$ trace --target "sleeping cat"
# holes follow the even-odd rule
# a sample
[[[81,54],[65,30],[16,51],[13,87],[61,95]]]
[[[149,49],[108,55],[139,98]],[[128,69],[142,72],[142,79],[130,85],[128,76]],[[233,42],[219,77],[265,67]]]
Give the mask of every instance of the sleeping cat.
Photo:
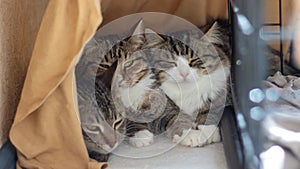
[[[159,48],[170,51],[177,56],[165,55],[162,57],[156,57],[168,63],[160,67],[165,71],[161,71],[159,80],[161,84],[161,88],[166,94],[184,113],[196,118],[195,124],[191,130],[184,129],[181,134],[175,134],[173,137],[173,141],[181,141],[180,143],[187,146],[201,146],[205,140],[212,136],[213,142],[220,140],[217,124],[222,114],[222,110],[225,104],[228,86],[228,80],[230,72],[230,64],[228,56],[223,50],[227,46],[226,36],[223,36],[218,24],[216,22],[205,35],[206,36],[195,42],[197,45],[196,52],[186,45],[181,44],[169,38],[167,40],[157,34],[157,40],[161,47]],[[202,112],[210,111],[205,120],[205,124],[200,121]],[[217,114],[217,116],[211,118],[213,114]]]
[[[108,157],[108,153],[118,146],[123,139],[123,135],[125,134],[126,119],[116,112],[113,108],[110,96],[107,88],[103,86],[97,85],[95,89],[95,94],[92,92],[91,87],[84,82],[77,82],[78,104],[82,129],[84,140],[89,153],[90,157],[102,162],[107,161]],[[95,101],[101,97],[101,102]]]
[[[121,142],[126,131],[126,119],[120,114],[116,112],[112,101],[110,89],[111,78],[106,78],[111,76],[115,70],[115,65],[113,65],[107,69],[108,70],[99,77],[102,81],[98,83],[94,83],[95,74],[92,72],[96,72],[99,64],[94,60],[97,60],[96,55],[92,55],[85,53],[84,54],[76,67],[76,81],[77,93],[78,107],[84,141],[90,157],[100,162],[104,162],[108,160],[109,153],[117,147]]]
[[[127,118],[127,136],[129,136],[129,143],[138,147],[148,145],[153,142],[153,135],[150,131],[139,132],[142,130],[148,128],[148,126],[153,121],[160,117],[165,110],[165,106],[167,102],[167,98],[161,89],[158,88],[157,80],[155,75],[149,64],[149,59],[148,55],[149,51],[146,50],[153,44],[146,42],[147,36],[142,32],[144,31],[143,22],[139,22],[132,36],[124,41],[121,46],[116,47],[120,54],[117,61],[117,67],[111,84],[112,96],[117,112],[124,112],[123,116]],[[143,139],[143,137],[146,136],[145,140],[140,142],[135,140]]]
[[[213,113],[220,117],[222,112],[220,112],[225,103],[222,106],[222,98],[226,100],[227,80],[229,73],[230,65],[227,56],[219,47],[223,45],[216,24],[206,34],[209,41],[201,39],[197,42],[200,49],[196,56],[193,50],[179,41],[163,35],[160,35],[149,29],[145,29],[144,33],[140,34],[133,39],[139,47],[135,55],[124,57],[120,59],[115,73],[113,82],[114,90],[119,90],[118,95],[119,100],[116,102],[122,102],[125,107],[131,106],[132,112],[124,109],[122,111],[127,111],[127,116],[133,113],[133,118],[137,112],[141,115],[147,117],[147,115],[158,115],[158,118],[149,122],[140,122],[137,120],[129,122],[127,129],[127,133],[132,136],[129,140],[130,143],[138,147],[152,144],[154,135],[166,131],[167,135],[175,142],[180,142],[182,145],[194,147],[203,145],[219,141],[220,138],[217,126],[218,120],[209,125],[205,125],[209,113],[209,109],[213,107]],[[164,111],[157,114],[152,112],[144,113],[141,109],[142,105],[149,100],[148,97],[151,92],[162,94],[162,91],[166,93],[167,102]],[[158,98],[150,103],[150,107],[162,104]],[[213,101],[221,104],[212,106]],[[217,51],[213,52],[215,46]],[[219,95],[225,95],[225,98]],[[179,85],[179,89],[175,87]]]
[[[117,112],[124,112],[123,116],[127,118],[126,136],[129,136],[129,143],[137,147],[140,147],[150,145],[154,140],[154,134],[156,135],[164,132],[173,121],[178,117],[180,110],[164,93],[159,87],[158,81],[156,78],[155,70],[151,68],[147,49],[149,46],[145,45],[146,42],[141,41],[142,39],[137,39],[145,49],[138,50],[125,59],[121,57],[118,61],[117,67],[112,82],[112,96]],[[191,127],[191,123],[188,123],[187,129]],[[181,128],[185,127],[183,123],[180,127]],[[134,36],[131,38],[139,38]]]
[[[94,47],[90,48],[92,53],[86,52],[80,60],[76,68],[76,75],[78,107],[79,111],[82,129],[83,137],[90,157],[100,162],[107,161],[109,152],[116,148],[123,139],[126,132],[126,125],[127,119],[121,114],[126,115],[121,111],[116,111],[116,106],[112,100],[111,89],[111,81],[116,68],[116,62],[112,61],[117,58],[118,60],[126,59],[125,50],[128,55],[139,49],[142,43],[137,41],[141,38],[137,39],[133,36],[119,42],[118,44],[113,47],[105,57],[104,61],[99,66],[97,60],[102,58],[95,53],[98,49]],[[159,105],[152,107],[149,109],[143,104],[141,110],[147,114],[153,110],[156,112],[158,109],[162,109]],[[152,98],[153,92],[149,96],[150,100],[157,99],[156,95]],[[154,117],[149,116],[143,119],[147,121]],[[107,62],[110,66],[105,66]],[[95,77],[96,73],[96,82],[94,81]],[[138,29],[134,30],[138,32]]]

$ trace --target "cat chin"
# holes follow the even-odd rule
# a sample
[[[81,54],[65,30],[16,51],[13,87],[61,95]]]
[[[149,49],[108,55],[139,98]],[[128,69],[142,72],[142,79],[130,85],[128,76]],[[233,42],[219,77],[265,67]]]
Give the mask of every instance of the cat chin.
[[[88,149],[101,154],[108,154],[112,151],[114,150],[107,145],[101,145],[99,148],[99,145],[95,145],[95,143],[86,142],[86,146]]]
[[[106,144],[102,145],[101,149],[102,148],[101,152],[102,151],[101,153],[106,154],[107,154],[111,152],[118,147],[119,143],[118,142],[113,146],[115,147],[110,147],[110,146]]]
[[[121,99],[125,107],[130,107],[134,109],[135,110],[137,110],[138,106],[143,99],[145,94],[150,90],[153,85],[155,81],[154,79],[151,79],[152,74],[148,74],[145,78],[139,81],[140,82],[136,84],[132,87],[121,87],[119,86],[120,89]]]
[[[219,92],[225,90],[227,83],[227,78],[229,74],[229,70],[218,70],[207,76],[196,77],[195,83],[182,83],[182,84],[177,82],[173,79],[168,79],[162,83],[161,88],[168,96],[172,100],[174,101],[176,105],[180,107],[186,114],[193,115],[193,112],[203,106],[203,105],[208,99],[213,100],[217,97]]]
[[[176,78],[170,79],[172,78],[169,78],[165,81],[163,82],[163,86],[167,87],[167,86],[172,88],[173,91],[176,87],[178,91],[179,90],[196,89],[203,87],[203,84],[207,84],[205,86],[209,85],[206,83],[209,82],[210,84],[210,79],[209,81],[208,76],[201,76],[203,77],[190,78],[183,80],[178,78],[178,81]]]
[[[169,82],[180,85],[195,85],[197,81],[194,79],[190,80],[192,79],[186,79],[188,80],[184,80],[172,81]]]

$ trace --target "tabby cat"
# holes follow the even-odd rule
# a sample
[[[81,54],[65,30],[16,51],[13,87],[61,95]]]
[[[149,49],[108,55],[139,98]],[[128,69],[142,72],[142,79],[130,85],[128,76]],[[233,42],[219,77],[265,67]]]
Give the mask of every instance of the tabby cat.
[[[102,59],[98,56],[97,47],[94,45],[90,45],[85,51],[82,57],[76,67],[76,76],[78,105],[84,140],[90,157],[98,161],[103,162],[108,160],[108,153],[118,146],[123,139],[126,131],[126,124],[127,120],[122,116],[123,112],[121,111],[117,111],[111,96],[111,81],[116,68],[116,62],[112,61],[114,56],[119,53],[116,58],[120,60],[125,59],[124,55],[125,51],[128,55],[140,48],[140,42],[136,43],[135,35],[122,41],[115,45],[105,57],[103,63],[109,63],[109,66],[98,66],[98,60]],[[157,109],[162,109],[158,106],[148,110],[143,104],[142,109],[147,113],[153,111],[151,110],[157,111]],[[96,75],[96,83],[94,83],[95,73]],[[147,120],[150,118],[143,118]],[[94,71],[98,69],[98,72]],[[151,97],[152,93],[149,96]]]
[[[208,113],[211,108],[211,103],[218,99],[219,92],[226,92],[226,81],[228,72],[225,71],[225,79],[218,76],[213,76],[212,80],[217,79],[220,84],[216,90],[210,91],[208,86],[210,74],[221,72],[221,63],[229,72],[229,63],[220,47],[224,47],[216,33],[216,25],[207,34],[208,38],[215,46],[222,60],[218,60],[215,56],[200,52],[201,59],[197,59],[195,52],[181,42],[170,37],[158,34],[148,29],[144,29],[140,21],[132,36],[120,42],[111,49],[99,66],[94,90],[90,90],[87,81],[77,81],[78,101],[83,134],[84,138],[90,157],[100,161],[106,161],[108,156],[107,154],[117,146],[123,139],[122,134],[126,133],[129,137],[129,142],[133,145],[138,147],[150,145],[154,140],[154,136],[166,131],[167,136],[175,142],[180,142],[182,145],[194,147],[216,142],[220,140],[219,132],[217,130],[217,122],[211,125],[204,125],[209,117]],[[186,103],[182,104],[176,88],[174,90],[174,79],[184,77],[187,81],[189,73],[199,79],[187,83],[183,81],[179,83]],[[202,50],[204,51],[211,48],[210,43],[199,41]],[[89,76],[84,69],[77,74],[84,76]],[[217,115],[220,116],[219,109],[213,109]],[[87,70],[93,66],[84,63]],[[191,97],[186,97],[188,92]],[[190,91],[196,92],[190,95]],[[113,82],[111,80],[114,73]],[[189,107],[184,105],[189,103]]]
[[[131,107],[131,110],[127,109],[118,110],[126,112],[126,115],[136,117],[137,114],[145,117],[154,116],[156,115],[157,119],[152,119],[148,122],[141,122],[137,120],[131,120],[127,126],[127,135],[132,136],[129,140],[130,143],[138,147],[152,144],[154,135],[166,131],[167,135],[175,142],[179,142],[183,145],[193,147],[219,141],[220,138],[217,126],[218,118],[225,104],[222,99],[226,99],[227,83],[230,67],[228,56],[222,49],[229,46],[224,45],[222,36],[217,25],[218,24],[214,24],[206,35],[208,40],[201,39],[197,41],[197,54],[189,47],[178,40],[167,36],[158,34],[149,29],[144,29],[145,31],[131,38],[130,41],[135,43],[135,49],[130,52],[124,51],[120,46],[118,49],[120,55],[117,68],[114,76],[113,85],[117,91],[112,96],[118,95],[119,100],[115,102],[121,101],[124,107]],[[144,104],[147,107],[159,107],[162,103],[164,108],[163,112],[148,111],[146,114],[142,109]],[[165,99],[154,99],[149,105],[149,96],[153,92],[162,96],[166,94],[167,103],[160,102]],[[207,123],[209,110],[216,111],[211,113],[217,118],[213,118],[211,124]],[[213,52],[215,48],[217,52]]]
[[[92,63],[93,65],[95,60],[88,55],[85,55],[80,61],[80,67],[76,67],[76,79],[78,107],[80,117],[83,136],[90,158],[95,159],[100,162],[104,162],[108,160],[108,154],[120,144],[126,131],[126,119],[120,114],[115,111],[115,107],[112,105],[112,101],[110,89],[105,83],[101,83],[93,84],[91,78],[90,73],[90,69],[86,67],[92,67]],[[114,68],[113,66],[102,76],[108,76]]]
[[[80,84],[77,84],[78,100],[78,104],[80,115],[84,140],[89,153],[90,157],[95,159],[99,161],[107,161],[108,153],[112,151],[122,140],[123,138],[122,134],[126,133],[125,132],[125,119],[119,114],[115,113],[115,111],[111,109],[110,100],[111,100],[106,94],[106,89],[99,86],[95,87],[98,89],[95,92],[97,95],[103,97],[101,100],[101,106],[97,103],[95,98],[92,97],[92,93],[86,91],[91,87]],[[106,100],[106,102],[103,101]]]
[[[220,138],[217,125],[220,119],[223,108],[225,104],[228,86],[228,80],[230,72],[230,64],[228,56],[230,56],[230,49],[228,45],[229,42],[226,35],[224,36],[225,32],[220,30],[218,23],[215,23],[205,35],[206,36],[195,42],[197,52],[193,51],[190,47],[172,39],[168,38],[168,39],[161,37],[160,39],[157,33],[158,44],[162,47],[159,48],[169,51],[175,55],[164,55],[156,58],[162,58],[160,61],[160,67],[165,71],[160,71],[159,77],[161,88],[166,94],[184,113],[196,118],[192,130],[184,129],[179,132],[177,131],[173,137],[173,141],[181,141],[180,143],[187,146],[201,146],[208,143],[219,141]]]

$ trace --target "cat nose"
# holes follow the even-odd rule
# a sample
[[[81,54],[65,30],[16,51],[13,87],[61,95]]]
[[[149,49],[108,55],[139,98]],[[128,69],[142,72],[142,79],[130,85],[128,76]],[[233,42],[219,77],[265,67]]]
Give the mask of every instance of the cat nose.
[[[189,74],[189,72],[187,71],[180,71],[180,75],[184,78],[186,78]]]
[[[110,140],[107,144],[109,145],[109,149],[112,150],[116,147],[117,143],[117,141],[115,140],[111,141]]]

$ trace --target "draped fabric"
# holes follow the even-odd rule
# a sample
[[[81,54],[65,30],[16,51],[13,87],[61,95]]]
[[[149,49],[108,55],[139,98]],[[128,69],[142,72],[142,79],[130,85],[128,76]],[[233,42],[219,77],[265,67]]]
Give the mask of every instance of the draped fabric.
[[[147,1],[135,0],[127,1],[120,6],[120,1],[113,1],[106,0],[102,2],[95,0],[86,1],[76,0],[63,1],[61,0],[50,0],[42,21],[33,52],[13,125],[10,132],[10,138],[17,150],[18,157],[17,168],[34,168],[41,169],[47,168],[64,169],[68,168],[77,169],[86,169],[100,168],[107,165],[90,160],[82,138],[79,118],[77,108],[74,68],[80,57],[85,44],[91,39],[102,21],[102,14],[106,19],[104,24],[112,20],[127,14],[138,12],[150,11],[155,12],[163,12],[177,15],[187,19],[198,26],[204,25],[209,21],[215,18],[227,18],[227,0],[202,1],[182,0],[163,1],[161,5],[157,5],[161,1]]]
[[[18,156],[17,169],[25,168],[46,169],[50,168],[61,169],[98,169],[108,164],[100,163],[90,160],[81,133],[80,123],[77,108],[75,79],[74,72],[76,64],[78,61],[85,45],[93,36],[98,28],[113,20],[122,16],[138,12],[163,12],[176,15],[185,19],[200,27],[215,19],[226,19],[228,14],[227,9],[227,0],[147,0],[128,0],[124,1],[118,0],[84,0],[50,0],[42,21],[28,69],[20,100],[13,125],[10,132],[10,139],[16,148]]]
[[[18,157],[17,168],[27,168],[44,169],[48,168],[63,169],[69,168],[76,169],[98,169],[106,164],[97,163],[90,160],[81,135],[81,130],[74,99],[76,95],[74,88],[74,68],[87,41],[91,39],[102,20],[100,12],[100,2],[97,0],[84,1],[78,0],[70,0],[66,1],[56,0],[50,0],[42,21],[33,52],[14,122],[10,132],[10,138],[17,150]]]

